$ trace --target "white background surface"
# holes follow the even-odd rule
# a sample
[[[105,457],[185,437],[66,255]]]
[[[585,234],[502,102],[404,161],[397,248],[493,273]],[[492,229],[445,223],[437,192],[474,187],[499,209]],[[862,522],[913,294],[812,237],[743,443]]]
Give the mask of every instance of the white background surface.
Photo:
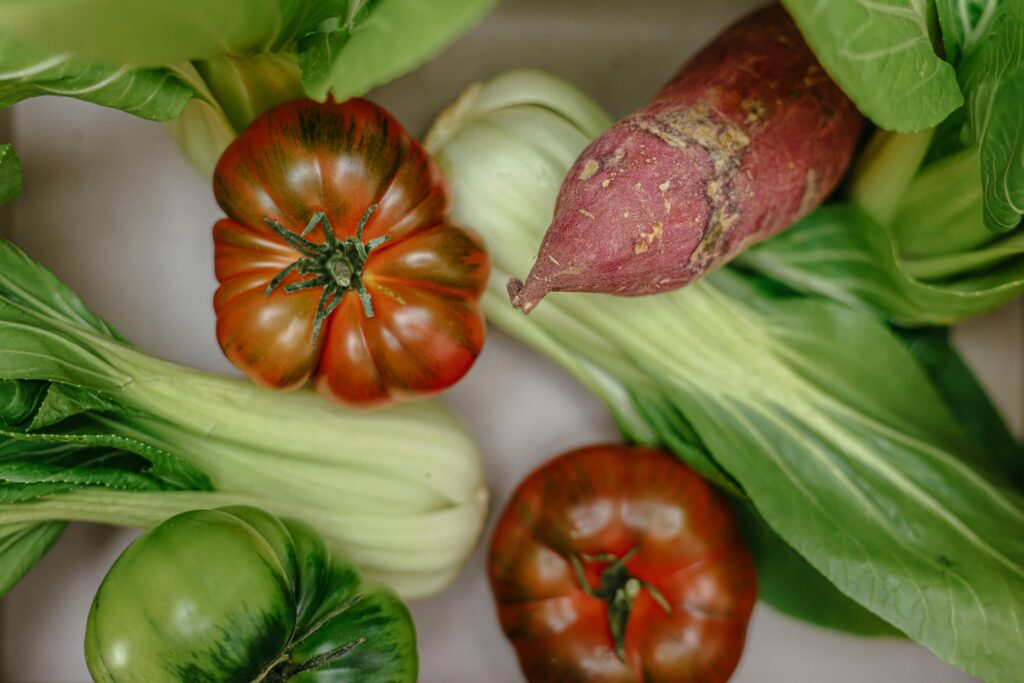
[[[232,372],[213,339],[211,225],[219,215],[207,182],[192,173],[160,126],[86,104],[43,98],[14,107],[14,141],[25,165],[26,191],[13,208],[13,221],[4,232],[49,267],[136,344],[149,352],[205,369]],[[541,66],[574,80],[619,116],[643,102],[699,44],[757,2],[735,0],[657,2],[506,0],[496,13],[435,62],[373,95],[420,135],[435,113],[470,81],[512,66]],[[493,502],[491,523],[517,482],[533,467],[566,448],[615,437],[614,424],[600,403],[553,365],[493,329],[474,371],[444,399],[464,416],[483,446]],[[87,607],[106,569],[133,533],[88,525],[73,525],[54,549],[0,605],[0,680],[9,683],[83,683],[88,681],[81,646]],[[909,642],[846,637],[794,622],[761,605],[755,612],[748,643],[735,683],[949,683],[973,680]],[[457,583],[442,596],[414,605],[422,663],[422,681],[429,683],[514,683],[520,679],[514,657],[497,625],[485,580],[483,554],[486,538]],[[1024,314],[1018,305],[974,321],[957,337],[1019,433],[1024,412]]]

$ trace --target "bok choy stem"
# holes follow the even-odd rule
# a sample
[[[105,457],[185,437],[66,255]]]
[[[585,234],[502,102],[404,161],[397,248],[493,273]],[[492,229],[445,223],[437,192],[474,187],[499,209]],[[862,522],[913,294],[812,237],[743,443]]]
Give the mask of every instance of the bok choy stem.
[[[374,412],[349,412],[305,390],[286,394],[262,389],[247,382],[182,367],[140,352],[121,340],[53,276],[9,243],[0,242],[0,371],[0,386],[9,402],[0,409],[0,533],[20,523],[78,519],[130,526],[151,526],[179,511],[243,503],[308,522],[372,576],[388,581],[407,597],[425,596],[444,588],[470,553],[482,527],[487,498],[479,452],[463,426],[436,402],[419,402]],[[13,553],[10,567],[0,552],[0,593],[10,587],[28,567]]]
[[[780,589],[786,577],[768,577],[780,608],[816,623],[859,630],[871,618],[858,604],[965,670],[991,681],[1009,683],[1019,676],[1016,660],[1024,645],[1024,522],[1024,501],[998,458],[985,453],[985,445],[972,440],[907,346],[878,317],[726,268],[679,291],[634,298],[555,292],[528,317],[515,314],[502,294],[508,274],[527,272],[552,214],[559,185],[580,152],[601,129],[586,96],[546,75],[517,73],[471,89],[441,119],[427,143],[451,183],[454,220],[474,227],[486,240],[494,266],[485,311],[494,324],[563,364],[608,403],[629,438],[662,443],[696,470],[753,505],[755,523],[768,525],[785,544],[761,545],[759,568],[791,568],[801,555],[806,576],[821,575],[852,601],[845,603],[821,584],[820,600],[810,603]],[[843,615],[819,613],[840,604]],[[910,183],[913,169],[900,175]]]

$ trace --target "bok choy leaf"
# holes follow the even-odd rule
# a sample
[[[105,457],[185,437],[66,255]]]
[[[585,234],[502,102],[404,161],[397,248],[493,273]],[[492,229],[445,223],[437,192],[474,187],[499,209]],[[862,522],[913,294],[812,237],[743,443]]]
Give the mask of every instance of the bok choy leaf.
[[[964,429],[905,343],[876,318],[832,302],[765,285],[727,269],[682,290],[640,299],[556,294],[527,319],[509,306],[504,289],[509,274],[527,271],[551,215],[559,185],[578,154],[600,129],[547,104],[530,105],[526,82],[498,79],[453,105],[428,140],[451,184],[455,219],[480,231],[490,248],[494,269],[484,308],[492,322],[562,364],[610,405],[627,435],[641,441],[662,441],[698,470],[747,498],[771,529],[842,592],[950,663],[987,680],[1009,683],[1019,678],[1019,654],[1024,646],[1024,502],[1008,476],[971,465],[988,459]],[[516,88],[515,106],[493,106],[494,90]],[[550,102],[551,79],[534,84]]]
[[[783,0],[783,4],[792,16],[825,69],[863,113],[880,127],[894,131],[911,132],[933,127],[963,103],[954,68],[936,53],[933,45],[937,26],[934,3],[911,0],[891,0],[884,2],[867,2],[860,0]]]
[[[193,89],[181,82],[171,70],[164,68],[144,68],[116,65],[94,59],[78,57],[65,51],[57,52],[42,50],[12,39],[6,35],[0,35],[0,107],[6,107],[27,98],[45,95],[66,96],[121,110],[140,117],[157,121],[166,121],[178,116],[193,94]]]
[[[737,264],[762,273],[801,291],[812,292],[907,326],[950,324],[995,308],[1017,297],[1024,288],[1024,235],[1006,237],[964,252],[914,257],[902,251],[895,225],[882,226],[855,203],[828,204],[767,242],[754,246],[742,255]],[[961,229],[957,212],[951,212],[950,231]],[[926,230],[939,229],[939,224],[931,223]],[[951,239],[964,239],[962,231]]]
[[[934,2],[865,2],[857,0],[783,0],[824,67],[868,118],[885,130],[908,133],[928,129],[941,124],[959,134],[964,128],[964,142],[980,149],[980,178],[984,189],[983,222],[993,232],[1007,232],[1019,226],[1024,208],[1024,122],[1019,112],[1024,93],[1024,4],[1016,0],[938,0]],[[890,153],[884,161],[890,164],[896,160]]]
[[[21,193],[23,183],[20,162],[11,144],[2,144],[0,148],[0,205],[7,203]]]
[[[0,595],[7,591],[49,547],[65,521],[76,520],[147,527],[185,510],[233,505],[251,505],[308,522],[368,572],[412,598],[434,593],[452,581],[475,543],[482,525],[487,500],[478,450],[462,426],[437,403],[420,403],[372,413],[349,413],[304,390],[284,395],[244,382],[180,367],[134,350],[48,271],[8,242],[0,241],[0,460]]]
[[[1024,100],[1024,3],[1014,0],[938,0],[937,5],[948,56],[957,66],[958,78],[965,97],[970,139],[980,147],[982,183],[984,187],[984,224],[995,232],[1005,232],[1019,226],[1024,209],[1024,119],[1021,115],[1021,104]]]
[[[1005,134],[1024,142],[1024,124],[1018,110],[1024,97],[1014,99],[1007,117],[997,111],[978,111],[969,104],[935,129],[907,136],[877,131],[861,155],[847,186],[847,202],[825,206],[775,238],[750,248],[739,262],[801,291],[816,293],[865,310],[870,310],[898,324],[909,326],[948,324],[991,310],[1024,292],[1024,226],[1008,232],[992,232],[991,216],[1001,204],[1010,208],[1004,228],[1015,222],[1012,207],[1024,207],[1024,186],[1018,187],[1016,177],[1024,172],[1024,148],[998,147],[1000,161],[993,166],[992,138],[975,139],[971,132],[983,120],[988,127],[1005,120],[1014,130]],[[985,34],[965,43],[971,60],[1004,41],[992,25]],[[977,24],[972,31],[981,31],[992,22]]]
[[[330,96],[342,101],[390,81],[427,60],[480,19],[493,7],[497,0],[446,0],[434,3],[417,0],[229,0],[212,3],[202,0],[182,0],[172,3],[142,3],[125,0],[47,0],[11,0],[0,7],[0,107],[37,95],[55,94],[76,97],[163,122],[185,114],[171,129],[194,165],[208,177],[222,149],[256,116],[275,105],[304,95],[321,101]]]

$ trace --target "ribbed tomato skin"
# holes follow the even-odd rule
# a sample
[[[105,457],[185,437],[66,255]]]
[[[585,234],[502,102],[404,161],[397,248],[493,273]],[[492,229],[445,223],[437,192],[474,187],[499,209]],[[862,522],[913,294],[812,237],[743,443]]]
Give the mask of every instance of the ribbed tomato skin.
[[[321,393],[348,404],[370,406],[438,392],[457,382],[472,366],[484,343],[485,325],[479,303],[489,272],[489,258],[474,233],[446,222],[448,199],[442,175],[423,148],[383,109],[366,100],[354,99],[342,103],[302,100],[283,104],[258,117],[226,150],[215,169],[214,198],[228,216],[214,224],[215,272],[220,285],[214,298],[218,340],[228,359],[258,383],[280,389],[294,389],[311,380]],[[265,290],[275,275],[302,255],[263,221],[268,217],[299,234],[316,212],[324,212],[339,240],[355,236],[360,220],[372,205],[377,205],[364,227],[364,243],[386,235],[389,240],[371,252],[362,274],[375,314],[367,317],[356,291],[348,291],[313,342],[314,317],[323,289],[286,292],[285,287],[304,278],[292,271],[268,297]],[[325,242],[324,226],[318,224],[306,238],[319,245]]]
[[[499,521],[489,551],[489,576],[501,625],[516,650],[524,674],[531,683],[725,683],[741,658],[749,619],[756,599],[756,579],[752,559],[742,540],[731,509],[720,494],[677,459],[650,448],[604,445],[578,449],[553,459],[531,474],[518,488]],[[609,553],[620,558],[632,552],[626,564],[629,573],[656,589],[672,609],[668,613],[645,588],[635,599],[625,630],[623,660],[616,655],[606,602],[586,594],[569,558]],[[589,585],[597,587],[605,564],[589,561],[584,567]]]

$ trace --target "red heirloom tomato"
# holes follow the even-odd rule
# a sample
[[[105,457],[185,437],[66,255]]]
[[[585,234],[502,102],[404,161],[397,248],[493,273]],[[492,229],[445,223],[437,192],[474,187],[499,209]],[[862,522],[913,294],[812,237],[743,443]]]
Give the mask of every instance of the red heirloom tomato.
[[[254,380],[270,387],[293,389],[312,379],[320,392],[350,404],[371,405],[441,390],[458,381],[472,365],[483,344],[485,326],[479,304],[489,271],[489,260],[476,236],[445,221],[448,201],[442,175],[422,147],[383,109],[367,101],[354,98],[343,103],[299,101],[283,104],[258,117],[226,150],[215,169],[214,195],[227,216],[214,226],[216,276],[221,284],[215,296],[218,341],[228,358]]]
[[[752,559],[744,545],[730,508],[713,488],[676,459],[650,448],[596,445],[566,453],[536,470],[518,488],[499,522],[490,549],[489,575],[502,627],[516,649],[523,672],[530,682],[649,683],[721,683],[728,680],[740,660],[748,622],[756,597],[756,580]]]

